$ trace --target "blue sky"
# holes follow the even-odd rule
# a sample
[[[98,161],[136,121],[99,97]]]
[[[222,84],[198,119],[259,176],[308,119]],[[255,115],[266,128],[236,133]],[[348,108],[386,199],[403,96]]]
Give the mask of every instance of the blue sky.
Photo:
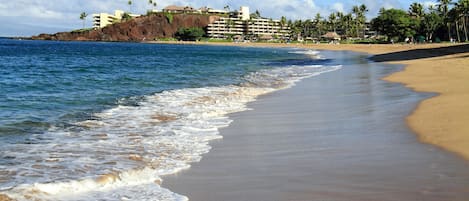
[[[152,8],[147,4],[148,0],[133,0],[133,4],[130,8],[127,4],[127,0],[12,0],[0,0],[0,36],[27,36],[36,35],[40,33],[53,33],[61,31],[67,31],[82,28],[82,21],[78,18],[81,12],[93,13],[104,12],[112,12],[116,9],[128,11],[129,9],[134,13],[145,13],[147,9]],[[324,16],[336,11],[349,12],[352,6],[364,3],[368,6],[370,11],[368,17],[375,17],[380,7],[391,8],[400,8],[407,9],[412,2],[418,2],[427,5],[434,4],[435,0],[426,0],[422,1],[410,0],[299,0],[214,0],[207,1],[198,0],[160,0],[156,9],[160,9],[168,5],[189,5],[196,8],[204,6],[221,9],[226,5],[229,5],[231,9],[237,9],[242,5],[249,6],[252,12],[258,9],[264,17],[279,18],[284,15],[289,19],[309,19],[313,17],[319,12]],[[87,26],[91,26],[91,14],[87,19]]]

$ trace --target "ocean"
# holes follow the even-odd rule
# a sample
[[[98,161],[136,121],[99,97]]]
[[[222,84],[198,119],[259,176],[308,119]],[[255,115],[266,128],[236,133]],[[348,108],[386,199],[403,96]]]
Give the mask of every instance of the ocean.
[[[161,177],[189,168],[191,163],[200,161],[204,154],[210,151],[210,140],[222,139],[218,129],[229,126],[232,121],[228,114],[248,110],[247,103],[255,101],[258,96],[290,87],[302,79],[341,69],[340,63],[330,58],[325,58],[318,51],[289,48],[269,48],[120,43],[35,41],[0,39],[0,194],[19,200],[188,200],[186,196],[161,187]]]

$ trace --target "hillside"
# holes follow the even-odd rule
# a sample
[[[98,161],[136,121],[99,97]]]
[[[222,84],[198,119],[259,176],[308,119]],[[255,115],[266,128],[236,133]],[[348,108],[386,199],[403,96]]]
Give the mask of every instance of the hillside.
[[[51,40],[74,41],[136,41],[153,40],[156,38],[169,38],[174,37],[178,29],[182,27],[186,28],[191,27],[199,27],[204,28],[219,18],[218,16],[214,16],[194,14],[174,14],[169,17],[162,13],[159,13],[148,16],[143,16],[126,21],[127,22],[118,23],[99,29],[81,32],[61,32],[53,34],[42,34],[32,37],[33,40]]]

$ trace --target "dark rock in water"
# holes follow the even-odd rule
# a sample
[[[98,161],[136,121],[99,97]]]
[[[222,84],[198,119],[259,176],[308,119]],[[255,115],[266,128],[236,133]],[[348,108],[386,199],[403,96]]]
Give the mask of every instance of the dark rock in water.
[[[142,16],[120,23],[113,24],[103,28],[99,29],[80,32],[61,32],[53,34],[42,34],[32,37],[33,40],[50,40],[73,41],[151,41],[157,38],[170,38],[175,37],[175,34],[179,28],[183,28],[196,27],[205,28],[219,18],[219,16],[213,16],[197,14],[173,14],[171,21],[162,13],[157,14],[152,14],[148,16]]]

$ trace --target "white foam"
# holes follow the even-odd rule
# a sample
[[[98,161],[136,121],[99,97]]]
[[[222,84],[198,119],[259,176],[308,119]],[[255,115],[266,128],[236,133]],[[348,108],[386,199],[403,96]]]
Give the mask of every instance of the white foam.
[[[324,59],[320,54],[320,52],[315,50],[299,50],[295,51],[291,51],[288,53],[293,54],[300,54],[307,55],[311,58],[314,59]]]
[[[292,51],[288,53],[295,54],[299,54],[314,55],[319,55],[320,53],[319,51],[313,50],[299,50],[295,51]]]
[[[218,129],[228,126],[232,122],[227,115],[231,113],[247,110],[247,103],[254,101],[259,95],[290,87],[301,79],[340,69],[340,66],[331,67],[317,66],[292,66],[255,72],[245,77],[246,82],[239,86],[231,85],[227,86],[183,89],[173,90],[147,96],[136,106],[120,106],[95,114],[96,119],[76,123],[81,129],[56,129],[39,136],[38,144],[14,145],[1,148],[2,153],[14,156],[20,163],[7,167],[0,167],[0,170],[6,169],[16,172],[8,190],[0,192],[18,200],[38,199],[43,200],[188,200],[185,196],[179,195],[159,186],[160,176],[174,173],[190,167],[190,163],[200,161],[202,155],[210,150],[209,141],[222,138]]]

